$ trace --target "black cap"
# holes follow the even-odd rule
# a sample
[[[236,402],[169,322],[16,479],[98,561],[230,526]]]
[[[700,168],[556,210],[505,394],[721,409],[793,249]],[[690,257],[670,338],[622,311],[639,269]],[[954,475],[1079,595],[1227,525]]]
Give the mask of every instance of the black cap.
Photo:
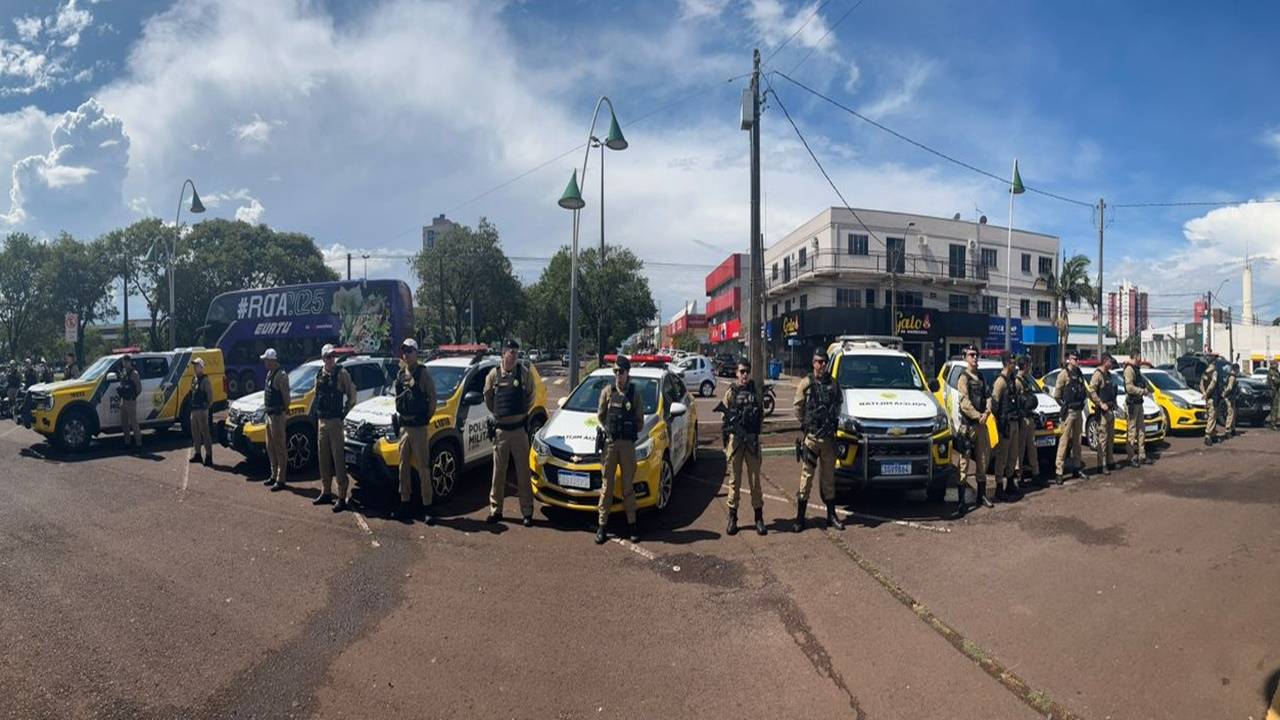
[[[1002,365],[1009,365],[1013,361],[1014,357],[1009,351],[1003,351],[998,355]]]
[[[1016,359],[1016,363],[1019,368],[1024,368],[1028,367],[1029,363],[1029,358],[1025,355],[1019,355]]]
[[[616,370],[622,370],[629,371],[631,368],[631,363],[628,357],[624,355],[618,355],[616,359],[615,366]]]
[[[820,347],[815,347],[813,355],[813,359],[821,359],[825,361],[828,361],[828,356],[825,350]]]
[[[121,360],[130,361],[132,361],[132,357],[130,353],[126,353],[122,355]]]
[[[519,342],[513,339],[510,339],[505,342],[503,346],[505,350],[519,350],[520,346]]]
[[[1074,351],[1068,351],[1066,354],[1067,359],[1078,359],[1078,354]]]

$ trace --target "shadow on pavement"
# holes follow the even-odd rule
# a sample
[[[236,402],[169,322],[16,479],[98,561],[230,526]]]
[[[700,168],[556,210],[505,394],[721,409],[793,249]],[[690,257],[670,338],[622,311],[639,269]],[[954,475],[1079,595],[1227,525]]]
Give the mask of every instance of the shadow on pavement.
[[[190,449],[190,439],[176,432],[162,432],[144,435],[141,452],[134,452],[131,446],[126,448],[119,436],[111,436],[93,441],[87,450],[80,452],[65,450],[56,446],[49,442],[39,442],[19,450],[19,454],[23,457],[52,462],[67,463],[78,463],[116,457],[130,457],[157,462],[167,459],[158,453]]]

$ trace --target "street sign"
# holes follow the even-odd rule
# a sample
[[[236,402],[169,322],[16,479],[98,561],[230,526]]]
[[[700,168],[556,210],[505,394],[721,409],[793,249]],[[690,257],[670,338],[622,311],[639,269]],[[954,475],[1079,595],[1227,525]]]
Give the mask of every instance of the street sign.
[[[74,343],[78,340],[79,330],[77,313],[65,313],[64,324],[64,340],[69,343]]]

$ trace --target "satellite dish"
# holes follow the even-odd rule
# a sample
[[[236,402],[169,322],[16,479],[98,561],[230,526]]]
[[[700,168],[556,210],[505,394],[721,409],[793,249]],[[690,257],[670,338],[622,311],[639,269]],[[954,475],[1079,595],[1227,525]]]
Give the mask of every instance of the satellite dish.
[[[981,224],[987,224],[987,217],[984,215],[982,215],[979,220],[980,225]]]
[[[957,221],[961,219],[961,214],[958,212],[954,214],[953,219],[953,220]]]

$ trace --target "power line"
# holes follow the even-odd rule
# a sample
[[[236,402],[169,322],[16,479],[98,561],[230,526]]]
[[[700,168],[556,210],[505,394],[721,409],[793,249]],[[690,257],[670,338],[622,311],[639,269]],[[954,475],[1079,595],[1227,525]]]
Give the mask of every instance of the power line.
[[[1111,205],[1112,208],[1143,208],[1166,207],[1196,207],[1219,206],[1251,204],[1280,203],[1280,198],[1271,198],[1269,199],[1261,199],[1218,201],[1172,202],[1160,202],[1115,204]]]
[[[789,72],[795,73],[809,58],[829,35],[855,10],[865,2],[865,0],[859,0],[846,10],[846,11],[809,50],[804,56]]]
[[[762,65],[766,65],[793,39],[807,26],[831,0],[823,0],[803,23],[780,45],[765,59]]]

